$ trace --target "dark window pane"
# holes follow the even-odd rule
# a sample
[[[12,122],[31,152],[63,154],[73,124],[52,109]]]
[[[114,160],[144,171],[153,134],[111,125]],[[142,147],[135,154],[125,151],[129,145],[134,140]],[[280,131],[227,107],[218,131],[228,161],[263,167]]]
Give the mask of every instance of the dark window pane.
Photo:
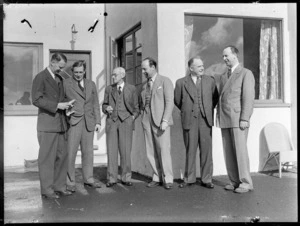
[[[133,57],[132,53],[132,52],[125,55],[126,61],[126,68],[124,69],[129,69],[133,68]]]
[[[132,39],[132,35],[128,35],[130,36],[126,37],[125,41],[126,45],[126,53],[132,50],[133,49],[132,46],[133,48]]]

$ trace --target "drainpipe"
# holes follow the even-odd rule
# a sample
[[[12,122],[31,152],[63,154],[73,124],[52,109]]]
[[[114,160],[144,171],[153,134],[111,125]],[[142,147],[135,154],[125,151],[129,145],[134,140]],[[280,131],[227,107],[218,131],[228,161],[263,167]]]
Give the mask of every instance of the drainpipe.
[[[104,58],[105,64],[104,68],[105,74],[105,80],[106,86],[108,85],[107,82],[108,81],[107,76],[107,61],[108,63],[107,58],[108,58],[107,53],[107,38],[106,23],[106,18],[107,14],[106,9],[106,3],[104,3],[104,52],[105,56]]]

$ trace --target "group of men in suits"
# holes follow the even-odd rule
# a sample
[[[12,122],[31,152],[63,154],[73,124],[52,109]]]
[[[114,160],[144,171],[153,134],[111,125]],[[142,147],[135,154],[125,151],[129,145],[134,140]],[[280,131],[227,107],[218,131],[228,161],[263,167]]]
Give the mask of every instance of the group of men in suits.
[[[138,95],[135,87],[125,82],[126,73],[124,68],[118,67],[113,70],[112,76],[113,84],[106,87],[102,109],[103,113],[107,115],[106,122],[106,135],[108,162],[106,187],[112,187],[117,183],[118,173],[118,152],[120,153],[121,183],[126,186],[132,186],[131,177],[131,158],[132,138],[135,119],[141,115],[146,147],[146,154],[153,171],[152,181],[146,185],[150,188],[163,185],[165,189],[171,189],[173,185],[173,174],[171,152],[171,136],[170,127],[173,123],[172,112],[175,104],[181,112],[184,143],[186,148],[186,156],[184,180],[178,187],[183,188],[196,184],[196,153],[199,146],[200,162],[201,185],[207,188],[214,188],[212,181],[213,170],[212,147],[212,132],[214,109],[217,105],[217,126],[221,128],[225,162],[230,183],[223,188],[238,193],[243,193],[253,190],[253,184],[251,179],[247,146],[247,141],[249,122],[253,110],[254,96],[254,78],[252,72],[239,64],[238,57],[238,49],[233,46],[227,46],[223,52],[223,59],[229,70],[221,76],[218,87],[214,77],[205,75],[203,62],[200,57],[193,57],[187,62],[190,74],[176,81],[175,91],[171,81],[168,77],[158,74],[156,61],[149,57],[143,59],[141,67],[147,81],[142,84],[142,90]],[[57,198],[61,195],[69,195],[75,192],[75,160],[77,151],[80,143],[82,154],[83,175],[84,185],[100,189],[100,184],[95,181],[93,175],[93,141],[94,131],[99,132],[101,123],[99,102],[95,83],[84,78],[86,67],[83,61],[75,62],[72,68],[73,76],[63,81],[58,74],[65,66],[68,60],[62,53],[55,53],[51,59],[50,65],[36,76],[33,82],[32,95],[33,104],[39,108],[37,129],[40,147],[38,160],[42,196],[48,198]]]

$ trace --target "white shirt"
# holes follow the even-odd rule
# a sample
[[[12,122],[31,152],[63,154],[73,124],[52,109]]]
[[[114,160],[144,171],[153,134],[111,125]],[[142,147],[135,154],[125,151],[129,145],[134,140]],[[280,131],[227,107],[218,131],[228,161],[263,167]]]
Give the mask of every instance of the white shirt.
[[[191,77],[194,83],[195,85],[197,81],[197,77],[199,76],[193,75],[191,73]],[[198,77],[201,79],[201,76]]]
[[[125,83],[123,81],[121,84],[117,85],[117,86],[118,91],[120,86],[121,87],[121,91],[122,93]]]
[[[238,62],[237,64],[232,67],[231,70],[231,75],[235,69],[239,64]]]
[[[154,84],[155,79],[157,75],[157,72],[151,79]]]
[[[48,66],[47,68],[48,70],[54,80],[55,80],[55,75],[54,74]]]
[[[79,82],[82,87],[84,87],[84,79],[83,79]]]

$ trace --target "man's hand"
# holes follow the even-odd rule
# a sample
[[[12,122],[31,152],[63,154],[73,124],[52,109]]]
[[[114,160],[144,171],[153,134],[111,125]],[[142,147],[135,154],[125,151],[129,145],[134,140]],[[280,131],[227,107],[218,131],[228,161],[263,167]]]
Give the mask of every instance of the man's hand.
[[[168,123],[164,121],[163,121],[160,126],[160,130],[165,131],[168,126]]]
[[[100,124],[96,124],[95,129],[96,132],[99,133],[101,128],[101,125]]]
[[[110,105],[108,107],[107,105],[106,111],[109,113],[107,114],[112,114],[113,110],[113,109]]]
[[[57,108],[63,110],[69,109],[69,108],[73,107],[73,105],[75,101],[75,99],[72,100],[68,102],[64,102],[58,103],[58,104]]]
[[[240,123],[240,129],[243,130],[249,127],[249,125],[248,121],[245,121],[241,120]]]
[[[74,113],[76,112],[70,108],[68,109],[66,109],[66,115],[69,116]]]

